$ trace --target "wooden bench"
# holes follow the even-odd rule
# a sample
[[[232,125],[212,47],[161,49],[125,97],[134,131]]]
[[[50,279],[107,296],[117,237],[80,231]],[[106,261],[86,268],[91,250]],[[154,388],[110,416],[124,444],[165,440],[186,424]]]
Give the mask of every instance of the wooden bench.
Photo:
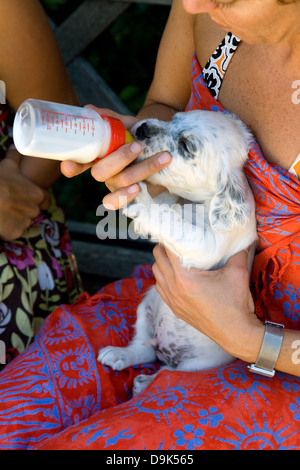
[[[85,0],[59,27],[55,29],[55,35],[58,43],[65,63],[82,105],[90,103],[100,107],[106,107],[115,111],[126,114],[131,114],[127,108],[87,61],[80,56],[84,49],[102,33],[119,16],[133,3],[142,3],[137,0],[132,0],[129,2],[125,0]],[[170,6],[173,0],[145,0],[143,3]]]
[[[136,0],[131,1],[121,0],[85,0],[58,28],[53,25],[56,37],[65,63],[82,105],[92,103],[97,106],[108,108],[123,114],[132,114],[120,100],[111,88],[85,59],[81,55],[85,48],[101,34],[104,30]],[[127,237],[125,233],[117,230],[117,237],[108,236],[105,240],[101,240],[97,237],[95,225],[74,221],[67,221],[72,241],[73,248],[85,289],[91,294],[109,282],[129,276],[136,264],[152,264],[154,260],[152,253],[153,244],[146,240],[133,240]],[[173,0],[146,0],[144,3],[170,6]],[[115,227],[110,227],[115,234]]]

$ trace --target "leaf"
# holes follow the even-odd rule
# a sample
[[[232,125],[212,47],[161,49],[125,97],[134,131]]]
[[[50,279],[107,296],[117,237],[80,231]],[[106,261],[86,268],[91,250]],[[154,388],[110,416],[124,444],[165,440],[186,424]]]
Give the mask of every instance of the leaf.
[[[0,258],[0,267],[5,265],[6,263],[7,265],[7,258],[5,254],[6,253],[1,253]]]
[[[43,239],[41,239],[35,243],[35,249],[42,250],[47,249],[47,245],[45,240]]]
[[[12,333],[11,338],[12,347],[17,349],[19,352],[23,352],[25,350],[25,346],[22,340],[16,333]]]
[[[20,308],[18,308],[16,312],[16,323],[21,333],[30,338],[33,336],[33,331],[32,326],[27,314]]]
[[[48,300],[54,303],[57,302],[61,301],[60,300],[60,295],[56,294],[52,295],[51,298],[50,296]]]
[[[32,323],[34,334],[35,334],[39,331],[44,322],[44,318],[40,317],[34,317],[33,320],[33,325]]]
[[[48,304],[44,303],[40,303],[39,306],[40,309],[46,311],[50,313],[50,308]]]
[[[22,291],[25,290],[25,292],[29,292],[30,286],[29,288],[29,284],[25,278],[26,277],[24,277],[20,275],[19,279],[21,283],[23,289],[22,290]]]
[[[32,240],[33,240],[38,237],[40,237],[40,228],[39,224],[35,225],[32,225],[28,230],[26,233],[26,237],[28,240],[29,243],[31,239]],[[34,240],[33,242],[33,244],[35,244]]]
[[[14,284],[6,284],[4,288],[2,294],[1,301],[4,301],[11,293],[14,287]]]
[[[14,274],[13,270],[10,265],[7,265],[3,270],[1,276],[1,282],[4,283],[5,283],[14,276]]]
[[[31,294],[30,298],[31,300],[31,304],[33,307],[35,303],[38,295],[38,292],[37,291],[33,291]]]
[[[31,314],[32,314],[32,309],[30,305],[27,293],[26,294],[25,290],[22,290],[21,295],[21,304],[24,308],[24,310]]]
[[[36,285],[38,281],[37,270],[35,269],[30,269],[28,273],[28,279],[31,289]]]

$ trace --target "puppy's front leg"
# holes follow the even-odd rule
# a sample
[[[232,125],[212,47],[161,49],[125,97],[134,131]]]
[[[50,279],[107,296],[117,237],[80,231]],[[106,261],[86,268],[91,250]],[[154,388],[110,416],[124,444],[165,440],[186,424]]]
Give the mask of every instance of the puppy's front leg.
[[[151,206],[154,202],[147,189],[147,185],[145,183],[141,182],[139,183],[140,189],[140,191],[133,201],[130,202],[127,206],[123,208],[123,213],[128,217],[134,219],[139,216],[145,211],[145,208]]]
[[[115,370],[122,370],[127,367],[141,363],[148,362],[152,362],[156,360],[156,354],[150,342],[153,332],[147,318],[147,296],[139,306],[137,312],[136,333],[131,343],[126,347],[120,347],[108,346],[99,350],[98,361],[104,365],[108,366]]]
[[[178,196],[169,193],[167,190],[157,196],[153,199],[148,192],[147,185],[141,182],[140,184],[140,191],[136,198],[126,207],[123,209],[123,213],[128,217],[133,219],[135,232],[144,236],[151,236],[152,241],[157,241],[157,236],[161,233],[160,225],[166,223],[168,224],[169,217],[168,216],[170,208],[178,199]]]
[[[151,207],[147,206],[138,216],[134,221],[137,229],[142,231],[146,231],[153,241],[157,241],[170,249],[181,258],[186,259],[193,259],[197,253],[200,257],[207,256],[207,248],[205,240],[204,219],[204,213],[202,204],[195,205],[191,204],[184,205],[178,204],[169,205],[164,203],[159,204],[152,204]]]

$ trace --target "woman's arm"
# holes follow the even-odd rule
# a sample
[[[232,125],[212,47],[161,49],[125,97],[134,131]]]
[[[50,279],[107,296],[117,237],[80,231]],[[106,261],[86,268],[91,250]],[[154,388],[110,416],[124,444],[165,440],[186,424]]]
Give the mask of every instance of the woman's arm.
[[[153,271],[157,282],[156,286],[157,290],[163,299],[177,316],[208,336],[222,348],[230,354],[249,363],[255,363],[264,337],[265,327],[255,314],[253,301],[249,287],[249,279],[247,263],[247,252],[243,251],[231,257],[224,268],[214,271],[203,271],[195,269],[186,270],[181,266],[178,258],[158,244],[153,251],[156,261],[153,267]],[[300,331],[284,330],[282,345],[276,366],[277,370],[300,376],[300,366],[295,359],[295,341],[299,341],[298,349],[300,349]]]
[[[0,6],[0,78],[5,82],[7,99],[11,106],[16,110],[21,103],[28,98],[35,98],[77,105],[80,104],[65,68],[55,38],[41,4],[38,0],[2,0]],[[21,167],[23,174],[42,187],[49,187],[60,175],[59,162],[28,157],[22,157]]]
[[[195,17],[189,14],[183,9],[182,0],[174,0],[172,6],[170,13],[161,41],[158,52],[153,79],[148,92],[144,106],[139,113],[139,117],[145,118],[152,117],[164,120],[169,120],[176,111],[184,111],[189,99],[191,91],[191,66],[193,54],[195,50],[194,37],[194,25]]]

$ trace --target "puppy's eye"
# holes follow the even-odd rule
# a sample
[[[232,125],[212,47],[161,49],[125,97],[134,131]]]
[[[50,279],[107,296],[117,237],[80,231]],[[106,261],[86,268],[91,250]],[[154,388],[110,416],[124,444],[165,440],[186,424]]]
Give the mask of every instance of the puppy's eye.
[[[191,140],[182,137],[182,138],[179,139],[178,144],[179,150],[180,150],[185,153],[189,153],[191,154],[195,153],[196,149],[194,144]]]
[[[184,151],[188,152],[189,150],[188,151],[187,141],[184,139],[180,139],[178,143],[179,148]]]

